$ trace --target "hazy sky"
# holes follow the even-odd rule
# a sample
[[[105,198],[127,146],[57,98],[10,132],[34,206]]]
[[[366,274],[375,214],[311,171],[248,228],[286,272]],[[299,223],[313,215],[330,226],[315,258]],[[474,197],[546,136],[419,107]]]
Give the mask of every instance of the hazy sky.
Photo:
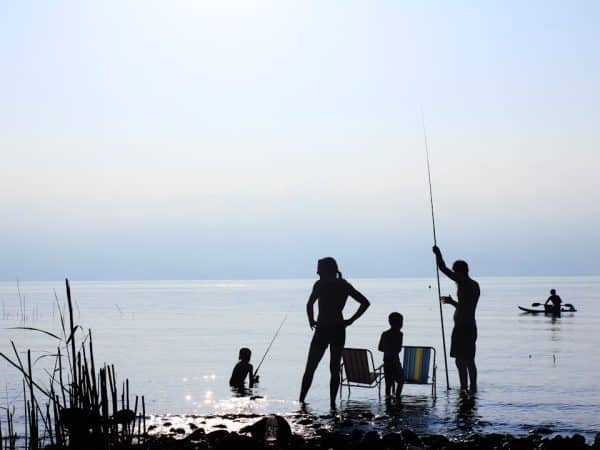
[[[161,279],[313,277],[318,256],[335,255],[347,277],[432,275],[433,267],[427,181],[420,110],[424,111],[429,139],[439,241],[449,260],[462,257],[471,263],[473,275],[599,274],[600,232],[600,1],[409,2],[196,0],[142,1],[0,1],[0,197],[0,279]]]

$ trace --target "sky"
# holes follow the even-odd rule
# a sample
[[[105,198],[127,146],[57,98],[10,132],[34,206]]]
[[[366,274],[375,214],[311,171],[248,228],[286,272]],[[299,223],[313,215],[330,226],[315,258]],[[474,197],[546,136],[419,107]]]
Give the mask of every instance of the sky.
[[[426,1],[301,1],[196,0],[0,1],[0,209],[0,280],[25,280],[217,279],[314,277],[318,257],[334,255],[346,277],[432,276],[434,271],[423,123],[429,143],[438,241],[448,260],[467,259],[473,276],[600,275],[600,57],[600,3],[593,1]]]

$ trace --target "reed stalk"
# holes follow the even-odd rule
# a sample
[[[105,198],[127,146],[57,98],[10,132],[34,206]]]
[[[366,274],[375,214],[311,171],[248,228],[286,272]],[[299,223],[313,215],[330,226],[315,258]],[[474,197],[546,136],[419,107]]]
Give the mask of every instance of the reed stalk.
[[[47,445],[59,448],[111,450],[125,448],[136,443],[136,448],[143,448],[142,442],[146,443],[146,415],[145,398],[141,396],[141,414],[139,413],[140,397],[135,395],[134,410],[130,409],[130,388],[128,378],[118,383],[114,365],[105,364],[97,370],[91,329],[81,340],[80,349],[77,351],[77,332],[82,328],[74,323],[73,304],[69,282],[67,278],[65,282],[69,325],[67,330],[63,310],[57,300],[57,310],[60,316],[63,339],[47,331],[31,328],[26,329],[43,332],[61,341],[56,354],[43,356],[56,356],[53,373],[49,373],[49,387],[44,387],[34,379],[35,360],[32,364],[31,350],[27,350],[27,366],[24,365],[15,344],[11,342],[14,352],[13,359],[0,352],[1,357],[20,372],[23,378],[23,400],[25,420],[23,433],[24,447],[30,450],[37,450]],[[6,424],[7,434],[3,433],[0,421],[0,450],[12,450],[16,447],[17,436],[14,430],[14,409],[7,408]],[[62,360],[65,356],[69,363],[66,368]],[[19,291],[20,303],[24,304]]]

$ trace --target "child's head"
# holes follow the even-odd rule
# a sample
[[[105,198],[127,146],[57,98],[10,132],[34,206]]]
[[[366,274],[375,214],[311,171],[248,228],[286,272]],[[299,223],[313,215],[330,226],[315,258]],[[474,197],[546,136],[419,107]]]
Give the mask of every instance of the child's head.
[[[551,295],[556,295],[556,291],[555,289],[551,289],[550,292]]]
[[[318,260],[317,273],[323,278],[334,278],[336,277],[341,278],[342,275],[339,271],[338,266],[336,260],[332,257],[325,257]]]
[[[397,312],[392,312],[389,316],[388,320],[391,327],[397,329],[401,329],[403,325],[403,315]]]
[[[246,362],[249,362],[251,358],[251,350],[248,348],[244,348],[246,347],[239,349],[239,360]]]

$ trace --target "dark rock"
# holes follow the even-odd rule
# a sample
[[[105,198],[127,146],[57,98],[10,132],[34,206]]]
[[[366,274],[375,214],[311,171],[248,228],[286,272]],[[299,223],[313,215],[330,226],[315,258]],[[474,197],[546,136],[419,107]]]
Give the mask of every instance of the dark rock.
[[[276,421],[276,425],[272,431],[276,438],[276,443],[280,446],[286,446],[289,444],[292,434],[291,428],[286,419],[278,415],[270,415],[262,418],[253,424],[245,427],[240,430],[241,433],[250,433],[254,439],[260,442],[264,442],[267,434],[267,427],[270,426],[273,419]]]
[[[600,433],[597,433],[594,440],[593,447],[595,449],[600,449]]]
[[[349,437],[340,433],[325,433],[322,437],[321,444],[321,448],[327,449],[338,450],[344,450],[348,445],[349,441]]]
[[[313,420],[309,418],[305,418],[298,421],[297,420],[297,424],[302,425],[307,425],[312,423],[313,421]]]
[[[350,437],[351,441],[356,442],[358,442],[362,440],[364,434],[362,430],[356,429],[354,429],[350,435]]]
[[[529,450],[533,449],[538,446],[538,442],[531,436],[526,437],[510,439],[504,443],[508,443],[508,448],[511,450]]]
[[[229,431],[220,429],[221,430],[215,430],[207,434],[206,437],[212,445],[217,442],[221,440],[228,435],[229,435]]]
[[[435,450],[446,448],[450,442],[445,436],[441,435],[431,435],[427,436],[423,436],[421,439],[423,443],[430,449]]]
[[[362,444],[368,449],[376,448],[380,445],[381,441],[380,437],[377,431],[370,431],[365,434]]]
[[[199,427],[193,423],[189,423],[188,425],[191,430],[195,430]]]
[[[502,444],[507,440],[507,436],[502,434],[496,433],[490,433],[492,434],[482,435],[481,438],[481,444],[482,448],[487,448],[491,449],[496,448],[501,448]]]
[[[586,444],[585,439],[582,435],[578,434],[574,434],[569,440],[568,446],[570,449],[577,450],[582,450],[588,448]]]
[[[298,435],[292,435],[289,446],[292,449],[297,450],[301,450],[306,448],[307,446],[306,440],[302,437]]]
[[[389,433],[384,435],[382,439],[382,443],[385,449],[398,449],[402,447],[403,443],[403,439],[401,434],[397,433]]]
[[[157,428],[157,425],[149,425],[151,426],[147,427],[147,431],[151,431]]]
[[[236,433],[230,433],[222,439],[215,444],[214,447],[217,450],[237,450],[241,449],[248,450],[258,450],[264,447],[256,440],[248,436],[240,435]]]
[[[191,441],[199,441],[205,439],[206,435],[204,429],[200,428],[199,428],[190,433],[186,438],[186,440]]]
[[[187,431],[183,428],[178,428],[173,431],[177,434],[185,434],[186,432]]]
[[[172,426],[172,423],[168,421],[163,423],[163,427],[168,427]]]
[[[213,428],[220,429],[227,429],[227,425],[223,424],[216,424],[218,425],[214,425]]]
[[[416,446],[418,447],[423,445],[422,441],[421,440],[414,431],[413,431],[409,429],[404,429],[401,433],[402,438],[404,442],[411,445]]]

